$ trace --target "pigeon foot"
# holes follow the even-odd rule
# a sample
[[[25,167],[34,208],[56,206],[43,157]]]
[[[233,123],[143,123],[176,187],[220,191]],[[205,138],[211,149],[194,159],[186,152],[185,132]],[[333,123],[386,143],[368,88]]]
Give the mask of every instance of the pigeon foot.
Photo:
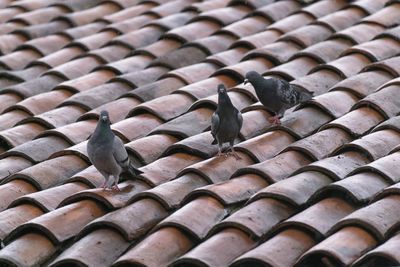
[[[242,159],[236,152],[231,150],[232,151],[227,152],[227,155],[232,156],[234,156],[236,160],[241,160]]]
[[[101,188],[104,190],[102,191],[106,190],[107,186],[107,182],[104,182],[101,186]]]
[[[268,121],[274,125],[281,125],[281,122],[279,116],[275,115],[277,116],[270,117],[269,116]]]
[[[121,190],[118,186],[117,184],[114,185],[110,188],[114,191],[120,192]]]

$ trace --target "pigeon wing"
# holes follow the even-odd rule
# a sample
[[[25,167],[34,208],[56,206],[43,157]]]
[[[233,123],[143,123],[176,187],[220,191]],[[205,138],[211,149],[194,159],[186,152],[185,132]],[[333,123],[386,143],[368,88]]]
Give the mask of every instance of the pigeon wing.
[[[119,137],[115,136],[114,138],[113,151],[113,156],[116,162],[122,167],[124,167],[128,165],[129,161],[128,154],[125,148],[123,143]]]
[[[277,80],[278,82],[277,91],[277,95],[278,95],[281,102],[289,106],[293,106],[297,104],[298,103],[300,99],[300,95],[296,88],[287,82],[283,80]]]
[[[211,121],[211,133],[215,139],[215,137],[219,129],[220,121],[219,115],[215,112],[212,116]]]
[[[237,115],[237,119],[239,127],[239,133],[242,126],[243,122],[243,118],[241,112],[238,111]]]

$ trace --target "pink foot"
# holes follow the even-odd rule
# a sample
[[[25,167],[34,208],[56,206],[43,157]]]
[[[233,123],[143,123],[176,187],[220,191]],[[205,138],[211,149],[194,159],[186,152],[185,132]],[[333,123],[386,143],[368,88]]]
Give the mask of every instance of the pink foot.
[[[117,184],[115,185],[114,185],[110,188],[114,191],[120,192],[121,191]]]
[[[107,183],[105,181],[101,186],[102,189],[105,190],[106,190]]]
[[[278,116],[272,116],[274,117],[270,117],[269,116],[268,121],[274,125],[280,125],[281,123],[281,122]]]

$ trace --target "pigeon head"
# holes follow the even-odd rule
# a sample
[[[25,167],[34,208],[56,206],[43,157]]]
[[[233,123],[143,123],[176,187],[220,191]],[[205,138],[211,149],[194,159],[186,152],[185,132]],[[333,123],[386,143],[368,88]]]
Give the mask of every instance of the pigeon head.
[[[262,76],[258,73],[255,71],[250,71],[246,73],[245,77],[244,84],[247,84],[249,82],[253,84],[254,83],[259,80],[260,80],[260,77],[262,80]]]
[[[223,84],[219,84],[217,88],[218,94],[218,95],[225,94],[223,95],[227,94],[227,92],[225,86]]]
[[[219,84],[217,88],[218,94],[218,105],[232,105],[231,101],[228,94],[227,95],[227,91],[224,85],[223,84]]]
[[[106,110],[102,110],[100,113],[100,117],[99,121],[103,123],[107,123],[109,124],[110,122],[109,115],[107,111]]]

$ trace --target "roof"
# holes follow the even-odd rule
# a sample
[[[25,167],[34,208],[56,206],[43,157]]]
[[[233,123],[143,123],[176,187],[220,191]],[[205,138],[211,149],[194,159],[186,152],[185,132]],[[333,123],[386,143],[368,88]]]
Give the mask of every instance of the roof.
[[[285,1],[259,0],[154,0],[148,1],[128,0],[0,0],[0,238],[1,242],[0,263],[9,266],[215,266],[384,266],[400,264],[400,116],[399,88],[400,84],[400,1],[375,0],[343,1]],[[91,165],[86,153],[86,140],[93,131],[101,109],[109,110],[113,130],[124,142],[132,160],[144,173],[137,180],[127,180],[121,183],[122,193],[99,190],[104,178]],[[278,76],[316,94],[313,100],[288,110],[278,127],[267,122],[270,115],[259,102],[251,85],[243,85],[244,74],[253,69],[267,76]],[[235,147],[242,159],[215,157],[218,147],[211,145],[210,118],[216,107],[216,86],[221,83],[225,85],[235,106],[242,111],[244,123]]]

